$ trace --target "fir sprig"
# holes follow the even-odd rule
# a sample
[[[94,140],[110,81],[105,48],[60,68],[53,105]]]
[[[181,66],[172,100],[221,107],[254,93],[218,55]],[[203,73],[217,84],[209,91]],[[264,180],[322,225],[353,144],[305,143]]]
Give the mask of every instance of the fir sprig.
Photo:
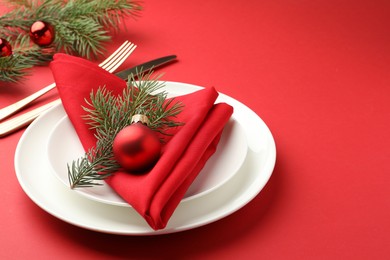
[[[16,39],[19,45],[17,49],[13,51],[13,55],[6,57],[0,57],[0,80],[5,81],[12,82],[16,82],[23,77],[29,74],[28,68],[29,69],[36,65],[41,65],[48,61],[50,61],[55,51],[52,47],[42,48],[38,46],[31,45],[28,38],[24,37],[23,35],[19,35]]]
[[[111,40],[110,32],[119,30],[122,20],[127,17],[138,17],[142,8],[139,0],[117,0],[113,1],[99,0],[74,0],[70,1],[54,0],[6,0],[15,8],[0,17],[0,37],[5,39],[12,45],[14,56],[23,56],[29,59],[29,62],[23,59],[14,59],[11,57],[0,57],[0,80],[5,81],[16,81],[26,75],[25,69],[37,65],[42,65],[42,61],[48,61],[56,53],[62,51],[66,53],[91,59],[95,58],[104,53],[105,48],[103,44]],[[50,46],[40,47],[33,44],[30,40],[29,31],[32,24],[37,21],[44,21],[51,24],[55,30],[55,36],[54,41]]]
[[[162,81],[158,81],[159,77],[153,77],[149,74],[139,76],[137,81],[134,76],[130,77],[126,87],[123,91],[122,95],[116,96],[104,87],[99,88],[95,93],[91,91],[90,100],[84,108],[87,114],[84,118],[91,128],[95,130],[95,136],[97,140],[96,146],[90,150],[82,157],[68,165],[68,175],[71,188],[84,187],[89,187],[97,185],[102,185],[100,181],[108,177],[120,168],[114,157],[112,149],[113,142],[115,137],[122,129],[131,124],[132,116],[136,114],[142,114],[148,117],[149,121],[148,127],[155,131],[166,134],[166,129],[182,125],[173,119],[182,111],[182,104],[174,101],[174,99],[167,100],[167,92],[159,90],[165,85]]]

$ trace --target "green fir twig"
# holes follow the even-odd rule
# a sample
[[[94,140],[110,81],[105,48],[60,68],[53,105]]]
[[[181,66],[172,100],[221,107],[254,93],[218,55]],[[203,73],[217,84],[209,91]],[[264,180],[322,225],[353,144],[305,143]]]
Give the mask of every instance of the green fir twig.
[[[90,97],[91,101],[86,101],[87,105],[83,109],[88,113],[84,118],[91,128],[95,130],[95,136],[97,140],[96,146],[90,150],[82,157],[68,165],[68,175],[71,188],[84,187],[89,187],[97,185],[102,185],[100,181],[108,177],[121,167],[114,158],[112,148],[113,142],[117,133],[130,124],[132,116],[136,114],[142,114],[148,117],[149,121],[148,127],[153,130],[163,134],[167,134],[166,130],[170,128],[178,126],[182,124],[173,119],[182,111],[182,104],[171,99],[167,101],[167,92],[159,90],[165,86],[164,82],[158,81],[159,77],[151,77],[151,73],[139,76],[137,80],[131,76],[121,96],[116,96],[104,87],[100,87],[95,93],[92,91]]]
[[[142,9],[140,1],[134,0],[117,0],[113,1],[99,0],[74,0],[70,1],[54,0],[6,0],[15,8],[0,17],[0,38],[6,39],[11,45],[13,49],[13,56],[21,56],[26,57],[26,59],[10,57],[0,57],[0,81],[17,81],[27,74],[25,70],[36,65],[41,65],[50,60],[55,53],[62,52],[73,55],[84,57],[88,59],[93,59],[104,53],[105,49],[104,44],[111,40],[110,32],[117,32],[121,26],[122,20],[127,17],[131,17],[135,18],[139,16]],[[53,43],[48,46],[37,46],[30,41],[29,32],[31,25],[37,21],[44,21],[52,25],[55,31],[55,35]]]

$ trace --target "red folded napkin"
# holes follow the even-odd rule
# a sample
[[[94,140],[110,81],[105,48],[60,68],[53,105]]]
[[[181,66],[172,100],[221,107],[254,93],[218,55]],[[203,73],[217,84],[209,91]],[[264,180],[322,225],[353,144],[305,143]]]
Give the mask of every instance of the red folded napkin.
[[[143,175],[137,175],[122,171],[118,171],[105,181],[142,216],[152,228],[156,230],[165,228],[166,224],[188,189],[209,158],[215,152],[223,129],[234,109],[229,105],[224,103],[214,104],[218,94],[214,88],[206,88],[193,93],[174,98],[184,105],[182,112],[177,116],[177,120],[185,125],[170,129],[172,135],[163,146],[161,156],[155,166],[147,173]],[[92,131],[82,118],[86,113],[82,108],[85,103],[85,99],[89,100],[91,90],[95,90],[102,85],[119,95],[126,86],[126,82],[102,69],[89,61],[79,58],[63,54],[56,54],[53,61],[50,65],[64,108],[70,119],[76,131],[85,150],[95,146],[96,140]]]

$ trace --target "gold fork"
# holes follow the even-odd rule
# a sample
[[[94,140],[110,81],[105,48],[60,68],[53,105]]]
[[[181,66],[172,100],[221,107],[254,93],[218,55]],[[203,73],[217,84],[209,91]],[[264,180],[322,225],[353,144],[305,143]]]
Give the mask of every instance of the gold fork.
[[[8,120],[4,122],[0,123],[0,137],[5,136],[29,124],[40,114],[44,111],[52,107],[57,104],[61,103],[61,99],[58,99],[39,107],[34,109],[19,116]],[[134,50],[137,46],[127,41],[119,47],[115,52],[99,65],[101,67],[111,73],[115,71],[128,57]],[[4,114],[9,113],[4,118],[14,113],[19,110],[32,101],[46,93],[55,87],[54,83],[28,97],[1,110],[0,111]],[[11,107],[16,104],[15,108]],[[13,111],[12,113],[8,111]]]
[[[136,45],[126,40],[117,50],[99,65],[99,66],[108,71],[111,72],[115,71],[127,58],[134,50],[136,47]],[[1,109],[0,110],[0,121],[10,116],[20,110],[33,101],[56,87],[55,82],[46,87],[19,101]]]

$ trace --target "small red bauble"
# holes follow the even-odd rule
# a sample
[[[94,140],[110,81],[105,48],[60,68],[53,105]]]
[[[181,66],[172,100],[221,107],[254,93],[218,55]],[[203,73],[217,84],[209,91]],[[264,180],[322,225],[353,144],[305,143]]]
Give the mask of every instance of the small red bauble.
[[[135,123],[126,127],[119,132],[115,138],[113,144],[113,150],[114,156],[117,161],[125,170],[136,173],[144,172],[151,169],[155,164],[160,156],[161,150],[161,143],[155,132],[145,125],[141,123]]]
[[[6,40],[2,38],[0,38],[0,57],[6,57],[11,55],[12,53],[12,48],[9,42]]]
[[[40,46],[45,46],[49,45],[53,42],[54,38],[54,29],[52,25],[46,22],[42,21],[37,21],[32,24],[32,25],[30,29],[30,33],[29,34],[32,41]]]

